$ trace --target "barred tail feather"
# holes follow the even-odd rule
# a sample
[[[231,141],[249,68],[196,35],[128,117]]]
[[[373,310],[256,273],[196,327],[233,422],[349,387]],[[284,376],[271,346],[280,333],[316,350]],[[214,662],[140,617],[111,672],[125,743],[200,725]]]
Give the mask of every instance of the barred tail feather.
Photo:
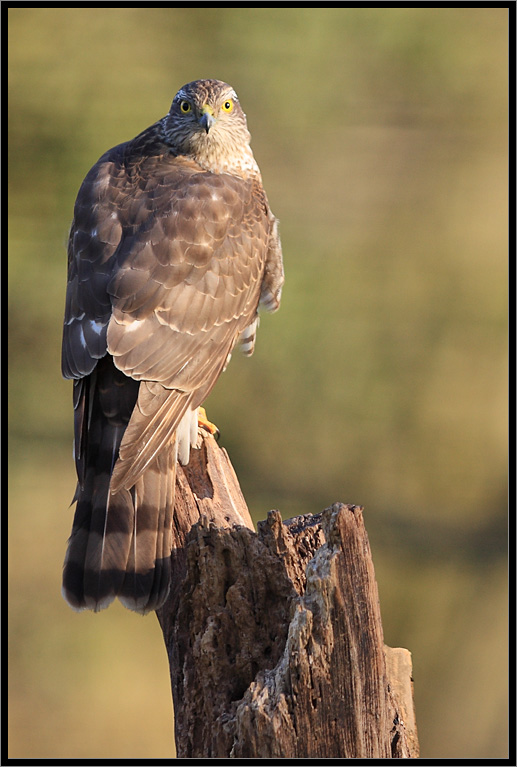
[[[91,498],[80,496],[66,556],[63,577],[63,594],[67,602],[76,610],[89,609],[99,611],[107,607],[117,596],[127,608],[143,614],[159,608],[167,597],[170,585],[170,556],[172,545],[172,521],[174,510],[175,460],[175,446],[171,445],[170,449],[164,451],[138,480],[134,488],[113,494],[97,480],[96,494]]]
[[[84,493],[79,497],[71,536],[68,544],[63,573],[63,595],[70,606],[77,610],[90,609],[96,612],[109,606],[118,593],[123,582],[128,558],[131,535],[130,522],[134,514],[132,501],[128,491],[122,491],[114,496],[109,495],[107,486],[103,491],[98,487],[96,493],[89,497]]]
[[[77,505],[63,570],[63,596],[75,610],[89,609],[98,611],[106,607],[117,597],[130,609],[143,613],[157,609],[166,599],[170,583],[170,560],[174,503],[175,469],[177,448],[174,434],[131,486],[114,487],[113,471],[118,459],[121,442],[137,400],[139,384],[118,371],[108,356],[99,361],[94,374],[76,383],[76,428],[81,432],[76,437],[76,461],[79,480],[75,498]]]
[[[175,459],[175,445],[173,444],[162,451],[157,458],[138,479],[132,491],[135,510],[129,557],[123,583],[118,594],[119,599],[125,607],[143,614],[159,608],[167,597],[170,585],[170,557],[172,545],[172,520],[174,511]]]

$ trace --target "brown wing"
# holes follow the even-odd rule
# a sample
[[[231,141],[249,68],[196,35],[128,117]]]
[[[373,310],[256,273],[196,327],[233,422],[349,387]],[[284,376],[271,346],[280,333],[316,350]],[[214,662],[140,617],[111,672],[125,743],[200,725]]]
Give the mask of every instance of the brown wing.
[[[78,197],[70,239],[67,302],[63,348],[63,375],[79,378],[90,373],[107,350],[120,370],[134,379],[152,383],[141,384],[137,404],[120,445],[120,455],[112,480],[112,490],[131,487],[165,442],[170,439],[187,407],[196,408],[210,392],[241,332],[253,321],[257,308],[273,222],[262,188],[257,181],[204,172],[194,162],[171,155],[156,139],[152,128],[129,145],[121,145],[105,155],[87,176]]]

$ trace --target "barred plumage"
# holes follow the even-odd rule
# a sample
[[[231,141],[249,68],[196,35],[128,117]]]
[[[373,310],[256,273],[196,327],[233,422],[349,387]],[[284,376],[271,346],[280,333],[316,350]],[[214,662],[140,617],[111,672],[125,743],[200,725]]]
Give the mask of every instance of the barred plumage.
[[[204,80],[187,84],[177,94],[167,115],[135,138],[106,152],[88,173],[77,196],[68,247],[68,281],[63,342],[62,375],[74,379],[75,457],[78,476],[75,517],[64,566],[63,591],[68,602],[77,609],[101,610],[117,596],[129,608],[143,613],[159,608],[168,594],[176,459],[186,463],[197,436],[197,409],[210,392],[240,338],[246,353],[253,352],[259,302],[271,311],[278,308],[283,280],[282,253],[277,229],[249,143],[245,116],[233,88],[217,80]]]

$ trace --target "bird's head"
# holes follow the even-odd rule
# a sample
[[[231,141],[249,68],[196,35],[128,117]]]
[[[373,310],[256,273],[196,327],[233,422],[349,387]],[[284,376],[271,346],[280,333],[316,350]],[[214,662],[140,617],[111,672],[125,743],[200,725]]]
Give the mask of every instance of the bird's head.
[[[247,175],[258,172],[250,146],[250,135],[247,127],[246,118],[234,89],[226,83],[216,80],[197,80],[182,86],[174,98],[170,110],[163,123],[166,139],[175,152],[192,157],[203,167],[214,172],[225,172]]]

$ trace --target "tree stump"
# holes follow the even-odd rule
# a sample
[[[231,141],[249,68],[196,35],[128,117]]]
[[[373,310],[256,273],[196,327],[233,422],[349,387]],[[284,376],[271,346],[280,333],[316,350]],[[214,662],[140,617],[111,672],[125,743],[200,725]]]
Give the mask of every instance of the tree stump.
[[[178,469],[175,516],[176,547],[173,553],[173,586],[167,602],[158,612],[169,658],[174,708],[177,758],[418,758],[418,742],[414,715],[410,652],[401,648],[394,649],[384,646],[377,585],[361,507],[337,503],[318,514],[301,516],[282,522],[279,511],[271,511],[256,532],[227,454],[210,435],[203,432],[200,451],[194,451],[189,466]]]

